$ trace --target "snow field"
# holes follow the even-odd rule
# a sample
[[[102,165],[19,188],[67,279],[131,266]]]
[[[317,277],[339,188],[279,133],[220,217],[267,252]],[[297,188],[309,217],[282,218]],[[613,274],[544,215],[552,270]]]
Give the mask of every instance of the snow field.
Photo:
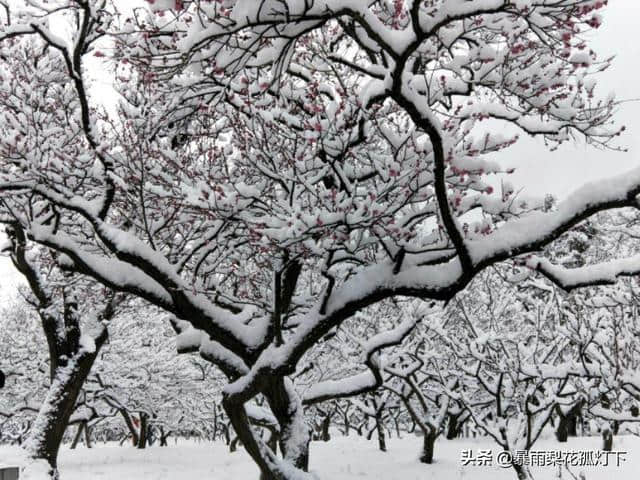
[[[516,480],[514,469],[494,466],[462,466],[460,459],[462,450],[471,449],[475,454],[480,449],[492,449],[494,459],[499,449],[487,439],[461,439],[450,441],[439,439],[436,444],[436,462],[430,466],[417,462],[422,438],[406,435],[401,439],[393,438],[388,441],[388,452],[378,452],[376,443],[353,435],[349,437],[334,435],[330,442],[313,442],[311,446],[311,470],[323,480],[348,480],[360,478],[372,480]],[[167,448],[153,447],[143,450],[113,445],[97,445],[89,450],[80,446],[75,451],[63,446],[59,460],[61,480],[116,480],[258,480],[258,470],[242,448],[231,454],[223,443],[199,443],[183,441],[176,444],[172,441]],[[632,436],[616,436],[614,440],[614,450],[626,451],[625,462],[620,466],[575,467],[571,470],[578,479],[581,471],[587,480],[635,480],[640,470],[640,438]],[[561,445],[551,438],[540,440],[535,446],[535,450],[585,451],[600,450],[600,437],[579,437]],[[555,467],[535,467],[531,469],[535,480],[557,479],[558,471]],[[0,463],[9,463],[21,455],[15,447],[0,446]],[[564,470],[561,478],[572,480],[572,476]]]

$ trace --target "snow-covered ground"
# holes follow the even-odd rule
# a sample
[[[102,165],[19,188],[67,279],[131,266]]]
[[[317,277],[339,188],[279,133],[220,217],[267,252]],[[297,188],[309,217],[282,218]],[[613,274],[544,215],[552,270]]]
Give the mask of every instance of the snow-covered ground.
[[[311,448],[311,469],[323,480],[344,480],[358,478],[373,480],[428,480],[433,479],[516,480],[513,469],[495,466],[495,457],[498,451],[487,439],[449,441],[439,440],[436,445],[436,462],[431,465],[420,464],[417,460],[421,439],[409,436],[402,439],[390,439],[388,452],[382,453],[376,449],[376,443],[353,436],[347,438],[336,435],[330,443],[314,442]],[[231,454],[223,443],[182,443],[164,448],[154,447],[144,450],[123,447],[98,445],[90,450],[80,447],[74,451],[63,448],[60,458],[61,480],[96,480],[101,479],[138,480],[142,479],[155,480],[173,479],[249,480],[258,478],[257,471],[242,448]],[[625,460],[621,466],[614,465],[571,469],[578,479],[580,471],[584,471],[586,480],[629,480],[638,478],[640,470],[640,438],[629,436],[615,438],[614,450],[626,451]],[[551,439],[539,441],[536,450],[584,451],[597,451],[601,440],[597,437],[571,438],[567,444],[561,445]],[[461,466],[461,455],[465,449],[472,449],[475,455],[481,449],[493,449],[494,466]],[[559,473],[555,467],[532,468],[536,480],[555,479]],[[0,463],[9,463],[16,454],[16,448],[0,446]],[[572,479],[565,470],[561,478]]]

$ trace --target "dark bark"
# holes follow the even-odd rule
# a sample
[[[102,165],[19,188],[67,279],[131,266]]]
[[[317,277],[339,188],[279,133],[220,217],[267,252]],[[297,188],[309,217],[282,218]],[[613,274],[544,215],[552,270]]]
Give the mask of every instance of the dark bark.
[[[172,433],[172,431],[169,431],[165,432],[163,427],[159,427],[159,431],[160,435],[159,439],[160,443],[160,447],[164,447],[169,446],[167,442],[168,438]]]
[[[213,429],[213,438],[214,442],[217,437],[219,428],[218,413],[218,409],[217,405],[214,405],[213,412],[214,416]],[[204,379],[204,372],[203,374],[203,381]]]
[[[602,450],[605,451],[612,451],[613,443],[613,435],[612,430],[608,427],[607,427],[602,430],[602,435],[603,443]]]
[[[279,446],[285,460],[299,470],[307,471],[309,458],[308,450],[311,433],[305,421],[301,403],[291,385],[281,377],[262,379],[259,391],[263,393],[278,423],[280,433],[279,438]],[[289,480],[294,474],[289,468],[282,465],[276,454],[253,432],[244,404],[239,395],[223,396],[223,406],[228,417],[245,449],[261,470],[261,479],[268,480]],[[243,396],[242,399],[251,397]]]
[[[91,433],[90,428],[87,423],[88,422],[83,422],[84,424],[84,436],[85,444],[86,448],[92,448],[91,439]]]
[[[254,435],[249,422],[244,406],[235,401],[235,399],[228,397],[223,397],[223,406],[236,432],[237,436],[231,443],[231,451],[234,451],[234,445],[241,441],[247,451],[259,468],[261,473],[261,479],[266,480],[286,480],[286,477],[280,474],[275,468],[273,458],[269,458],[269,453],[262,449]]]
[[[156,433],[155,429],[150,426],[147,429],[147,444],[149,447],[153,446],[156,440]]]
[[[573,415],[569,417],[568,422],[567,429],[567,433],[569,437],[577,437],[577,429],[578,421],[580,417],[579,415]]]
[[[236,436],[235,438],[228,443],[230,452],[232,453],[236,451],[237,449],[238,443],[240,443],[240,441],[239,437]]]
[[[267,444],[272,451],[277,454],[278,449],[279,437],[279,436],[275,428],[273,428],[268,430],[269,438],[268,436]]]
[[[140,422],[139,435],[138,442],[136,446],[139,449],[145,449],[147,445],[148,435],[148,418],[146,413],[140,411]]]
[[[452,440],[460,436],[462,428],[464,421],[459,421],[461,414],[453,414],[449,413],[448,416],[446,435],[446,440]]]
[[[368,431],[368,432],[366,436],[366,440],[369,441],[372,439],[374,431],[375,431],[375,427]]]
[[[66,362],[59,361],[59,365],[54,371],[54,376],[46,398],[41,408],[28,439],[26,448],[31,457],[47,461],[54,472],[57,471],[57,457],[62,440],[70,418],[74,410],[78,396],[95,360],[101,346],[106,339],[106,329],[96,341],[96,348],[92,353],[82,350]]]
[[[321,431],[320,440],[324,442],[326,442],[330,441],[330,431],[329,431],[331,423],[331,415],[327,414],[324,418],[321,425]]]
[[[11,259],[15,267],[24,275],[31,290],[48,346],[51,384],[25,444],[25,448],[31,458],[44,460],[51,466],[50,477],[57,478],[57,456],[66,429],[84,383],[102,346],[109,336],[105,326],[94,339],[81,342],[81,322],[77,299],[71,284],[53,289],[46,288],[39,273],[27,257],[27,239],[25,233],[19,225],[15,224],[6,228],[6,233],[12,245]],[[103,322],[108,321],[114,316],[117,303],[110,293],[98,318]],[[51,307],[57,304],[52,292],[61,292],[62,307],[61,311]],[[62,265],[60,269],[64,278],[71,279],[71,273]],[[89,447],[88,427],[85,423],[83,428],[85,432],[85,441]]]
[[[85,422],[81,422],[78,426],[74,438],[70,447],[70,449],[76,449],[77,445],[78,444],[85,426]]]
[[[280,448],[284,458],[292,462],[295,467],[306,472],[308,471],[309,457],[309,443],[311,439],[311,433],[309,427],[304,424],[304,415],[301,404],[295,397],[295,392],[290,391],[286,384],[284,379],[280,378],[270,383],[269,388],[264,392],[270,407],[280,426]],[[299,442],[299,436],[306,434],[306,438]],[[306,433],[301,430],[306,428]]]
[[[412,421],[412,426],[409,428],[408,433],[414,433],[417,427],[417,423],[413,420]]]
[[[134,424],[131,416],[127,410],[123,408],[119,408],[119,412],[123,418],[128,429],[131,435],[132,443],[134,447],[138,445],[139,441],[139,437],[137,429]]]
[[[420,457],[420,462],[427,464],[432,464],[434,456],[434,447],[437,436],[436,432],[428,432],[423,437],[423,446],[422,453]]]
[[[387,451],[386,441],[385,437],[384,428],[382,421],[382,416],[381,412],[377,412],[375,419],[376,426],[375,427],[377,431],[378,445],[379,450],[383,452]]]
[[[567,442],[568,438],[569,421],[568,417],[564,416],[559,416],[558,425],[555,432],[555,435],[558,441],[559,442],[563,443]]]
[[[350,432],[351,425],[350,422],[349,411],[350,405],[345,408],[343,415],[343,419],[344,427],[343,434],[344,436],[348,436]]]
[[[515,471],[518,478],[518,480],[532,480],[532,477],[530,472],[527,467],[515,463],[511,463]]]
[[[273,453],[276,454],[278,450],[279,436],[275,428],[271,428],[267,430],[269,436],[266,443]],[[260,480],[268,480],[269,478],[265,474],[261,472],[260,476]]]
[[[397,438],[401,438],[401,429],[399,421],[397,416],[394,416],[393,418],[394,424],[396,431]]]
[[[576,403],[565,415],[559,407],[556,407],[556,412],[558,419],[558,425],[556,428],[555,435],[558,441],[562,443],[566,442],[569,436],[573,437],[577,436],[577,423],[581,413],[583,403]]]

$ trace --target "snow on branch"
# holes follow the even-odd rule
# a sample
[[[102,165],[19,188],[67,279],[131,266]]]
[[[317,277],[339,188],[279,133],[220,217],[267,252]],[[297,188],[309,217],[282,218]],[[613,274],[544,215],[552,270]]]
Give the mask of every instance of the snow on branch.
[[[176,345],[178,353],[186,353],[197,352],[205,359],[219,366],[221,370],[231,377],[238,377],[247,373],[249,369],[242,359],[229,350],[225,348],[219,343],[210,339],[206,333],[193,327],[189,322],[177,319],[173,316],[170,320],[174,329],[178,334],[176,338]]]
[[[405,320],[392,330],[380,333],[369,339],[364,345],[365,363],[369,370],[340,380],[329,380],[321,382],[309,388],[303,397],[303,404],[309,405],[331,399],[344,398],[372,391],[382,385],[381,367],[382,360],[379,354],[380,350],[389,347],[399,345],[414,328],[420,320],[416,317],[412,316]]]
[[[546,213],[534,212],[521,218],[506,222],[485,239],[466,242],[475,266],[482,266],[536,250],[554,240],[581,221],[603,210],[637,205],[636,196],[640,194],[640,167],[625,173],[606,179],[585,184],[559,204],[555,211]]]
[[[531,268],[538,271],[550,280],[562,288],[567,291],[586,286],[604,285],[615,284],[619,277],[637,275],[640,271],[640,255],[636,255],[631,257],[618,259],[597,264],[574,268],[568,268],[551,263],[548,259],[534,256],[527,260],[526,264]]]

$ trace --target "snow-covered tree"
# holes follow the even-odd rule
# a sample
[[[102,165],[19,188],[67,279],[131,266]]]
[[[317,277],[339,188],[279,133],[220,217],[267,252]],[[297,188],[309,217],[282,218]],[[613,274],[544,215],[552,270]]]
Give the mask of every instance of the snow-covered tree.
[[[585,400],[581,409],[584,416],[594,420],[603,436],[603,450],[611,450],[614,434],[619,433],[621,424],[633,432],[637,430],[638,410],[640,403],[640,382],[637,375],[640,347],[640,328],[637,309],[637,287],[634,280],[626,280],[614,289],[606,288],[591,289],[581,294],[572,296],[563,309],[564,321],[564,336],[570,339],[575,348],[578,361],[574,369],[574,386],[582,395]]]
[[[465,406],[475,424],[515,458],[517,452],[531,449],[557,410],[568,411],[585,400],[573,384],[573,376],[582,374],[576,368],[578,351],[571,346],[571,339],[564,335],[555,302],[547,296],[536,296],[537,291],[518,290],[517,285],[510,285],[496,268],[477,277],[469,289],[457,297],[448,316],[444,317],[440,325],[434,325],[433,330],[441,339],[447,351],[445,355],[455,359],[454,366],[446,372],[448,381],[459,386],[457,390],[446,388],[445,392]],[[527,466],[514,462],[512,466],[520,479],[531,478]]]
[[[153,14],[139,9],[126,19],[106,0],[25,1],[12,3],[0,34],[3,58],[11,59],[0,80],[2,221],[18,223],[30,239],[64,256],[66,266],[115,290],[137,296],[174,315],[181,351],[196,351],[223,371],[229,382],[224,391],[224,407],[242,443],[267,479],[302,478],[307,467],[310,433],[293,379],[304,357],[351,316],[389,297],[404,296],[449,301],[487,267],[511,258],[535,253],[584,219],[602,210],[635,205],[640,186],[640,170],[585,186],[551,208],[542,201],[522,199],[505,179],[499,192],[493,180],[510,172],[496,159],[523,135],[542,136],[552,147],[578,137],[598,146],[609,146],[622,129],[612,124],[615,97],[596,98],[596,74],[609,64],[588,47],[587,35],[600,25],[603,0],[436,0],[420,1],[291,0],[149,1]],[[379,350],[400,342],[413,327],[404,323],[377,334],[356,377],[320,383],[313,388],[314,399],[341,398],[379,386]],[[637,273],[640,263],[634,256],[601,265],[567,268],[531,255],[526,264],[569,289]],[[101,101],[89,91],[89,68],[109,55],[112,44],[103,39],[112,30],[116,48],[110,63],[121,98],[115,114],[100,113]],[[252,429],[246,407],[262,395],[279,425],[282,460]],[[69,19],[65,32],[52,32],[53,19]]]
[[[15,267],[25,278],[29,286],[28,301],[37,312],[48,348],[49,382],[47,393],[40,406],[24,446],[30,457],[37,461],[43,460],[47,463],[53,477],[57,477],[57,456],[68,424],[74,411],[82,388],[100,350],[108,338],[107,324],[116,313],[117,305],[123,298],[108,292],[99,283],[78,281],[64,269],[64,262],[49,261],[45,258],[38,258],[38,252],[29,251],[25,233],[19,225],[13,224],[4,229],[9,240],[6,248]],[[80,303],[80,294],[85,301]]]
[[[21,443],[30,427],[42,401],[44,388],[49,372],[46,353],[43,347],[46,343],[41,327],[32,311],[19,298],[9,298],[3,307],[0,317],[0,368],[3,372],[5,380],[0,395],[0,441],[4,443]]]
[[[414,341],[402,349],[385,368],[385,372],[389,375],[383,386],[400,398],[410,417],[423,436],[423,446],[420,458],[421,462],[428,464],[433,463],[435,440],[446,430],[448,439],[457,437],[460,426],[468,417],[468,413],[456,397],[456,392],[460,379],[450,371],[455,369],[456,358],[438,336],[430,335],[421,328],[414,336]]]
[[[164,446],[170,435],[182,436],[187,432],[193,432],[203,438],[208,438],[210,429],[217,430],[216,405],[220,399],[220,387],[219,374],[211,364],[197,357],[186,355],[176,356],[175,334],[161,312],[137,301],[127,306],[110,328],[110,341],[101,354],[86,387],[91,396],[93,404],[99,405],[109,419],[105,427],[116,429],[129,438],[134,446],[143,448],[156,437]]]

